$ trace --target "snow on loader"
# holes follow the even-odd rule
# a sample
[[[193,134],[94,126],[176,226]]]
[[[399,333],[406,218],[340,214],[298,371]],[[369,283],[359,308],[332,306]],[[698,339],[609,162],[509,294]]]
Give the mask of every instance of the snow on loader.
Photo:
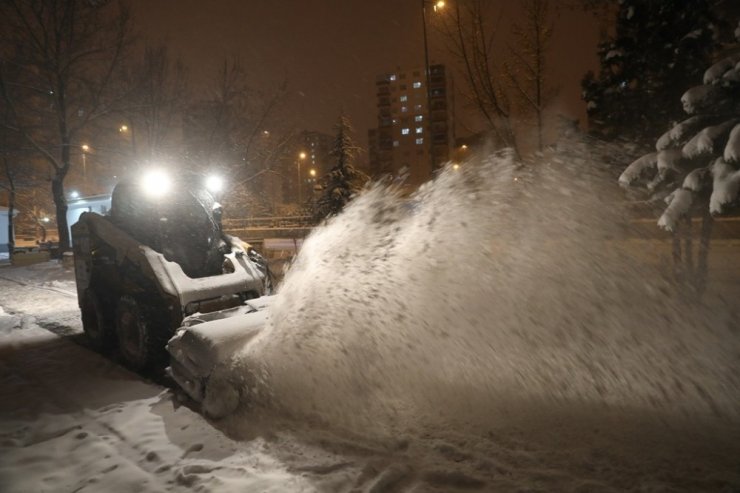
[[[238,311],[253,310],[254,302],[271,291],[270,273],[262,257],[250,247],[237,238],[224,234],[221,225],[221,208],[207,188],[193,180],[170,181],[164,174],[153,172],[138,181],[120,182],[113,191],[110,214],[104,216],[90,212],[83,213],[72,229],[78,298],[84,330],[92,346],[100,351],[117,348],[124,361],[136,371],[162,368],[167,360],[166,344],[188,317],[205,317],[212,312],[222,318]]]

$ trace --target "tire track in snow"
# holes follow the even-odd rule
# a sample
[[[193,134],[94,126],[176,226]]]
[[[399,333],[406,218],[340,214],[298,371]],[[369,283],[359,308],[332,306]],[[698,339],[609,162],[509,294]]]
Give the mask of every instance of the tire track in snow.
[[[121,406],[117,404],[110,405],[95,411],[88,408],[85,402],[80,402],[72,397],[73,393],[61,392],[58,387],[35,375],[33,365],[24,364],[19,359],[25,356],[18,354],[5,355],[2,366],[3,373],[11,373],[33,388],[40,389],[40,393],[52,406],[74,418],[76,422],[75,426],[43,436],[38,442],[23,444],[27,446],[56,439],[70,433],[76,433],[79,440],[93,438],[102,449],[107,449],[120,460],[110,460],[114,464],[99,473],[105,474],[114,471],[124,462],[141,471],[152,482],[145,486],[147,491],[167,491],[173,489],[171,485],[160,475],[176,465],[170,463],[170,468],[162,469],[162,464],[151,452],[132,442],[123,431],[105,419],[117,413]],[[29,316],[23,315],[21,324],[28,323]],[[77,490],[89,487],[92,483],[84,483]],[[58,342],[65,344],[61,338]]]
[[[25,317],[32,317],[34,322],[40,327],[59,336],[67,337],[71,337],[73,341],[84,347],[89,347],[85,342],[84,338],[78,337],[74,337],[81,335],[80,325],[77,326],[66,324],[59,320],[28,312],[30,311],[11,305],[5,307],[9,313],[19,315]],[[5,276],[0,276],[0,281],[6,281],[23,287],[32,291],[49,292],[62,295],[66,298],[77,299],[77,293],[56,287],[17,279]],[[78,316],[76,320],[81,324],[81,317]]]
[[[0,279],[18,284],[27,287],[55,292],[74,298],[77,298],[77,293],[69,291],[63,289],[50,286],[46,286],[42,284],[33,283],[22,281],[4,276],[0,276]]]

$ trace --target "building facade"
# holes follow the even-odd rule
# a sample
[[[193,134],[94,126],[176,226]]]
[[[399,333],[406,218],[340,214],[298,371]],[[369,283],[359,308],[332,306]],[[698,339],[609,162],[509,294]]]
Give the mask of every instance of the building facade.
[[[428,93],[424,69],[400,70],[378,76],[376,80],[376,90],[378,114],[378,127],[368,132],[370,171],[373,177],[392,176],[395,180],[406,176],[405,185],[412,190],[432,178],[434,172],[449,160],[451,147],[454,142],[454,108],[452,79],[443,64],[430,65],[429,89]]]

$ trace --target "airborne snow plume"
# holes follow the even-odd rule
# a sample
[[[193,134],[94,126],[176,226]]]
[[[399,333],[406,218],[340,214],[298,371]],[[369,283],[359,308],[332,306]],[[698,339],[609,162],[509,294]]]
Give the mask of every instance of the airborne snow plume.
[[[309,236],[272,306],[268,328],[245,348],[236,364],[258,377],[247,396],[253,405],[297,416],[312,417],[345,429],[389,435],[401,430],[425,429],[425,425],[501,425],[524,416],[596,408],[618,413],[627,409],[651,415],[740,418],[739,335],[729,329],[722,300],[710,299],[716,309],[709,315],[675,296],[657,266],[653,267],[626,245],[626,226],[618,206],[616,179],[591,163],[590,150],[571,148],[568,153],[554,151],[523,167],[505,153],[470,161],[458,170],[446,169],[436,180],[408,199],[390,188],[378,185],[357,199],[341,214]]]

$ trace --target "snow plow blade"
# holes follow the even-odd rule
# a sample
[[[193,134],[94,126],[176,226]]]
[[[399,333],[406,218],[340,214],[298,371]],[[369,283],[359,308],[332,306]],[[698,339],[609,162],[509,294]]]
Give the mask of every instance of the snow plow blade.
[[[185,318],[182,325],[166,345],[170,356],[170,365],[166,371],[189,397],[201,404],[208,415],[212,417],[221,417],[233,411],[239,403],[239,389],[227,382],[218,381],[218,398],[209,400],[209,389],[214,390],[214,374],[221,365],[228,364],[233,356],[247,345],[265,326],[268,315],[268,308],[274,296],[264,296],[259,298],[249,300],[243,305],[233,308],[203,314],[197,313]]]

